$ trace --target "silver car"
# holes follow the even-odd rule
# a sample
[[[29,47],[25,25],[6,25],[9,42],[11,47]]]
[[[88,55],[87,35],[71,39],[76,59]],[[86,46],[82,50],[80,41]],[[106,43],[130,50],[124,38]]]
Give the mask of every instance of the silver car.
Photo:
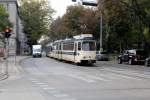
[[[96,54],[96,59],[99,61],[108,61],[109,60],[109,56],[107,52],[97,51]]]

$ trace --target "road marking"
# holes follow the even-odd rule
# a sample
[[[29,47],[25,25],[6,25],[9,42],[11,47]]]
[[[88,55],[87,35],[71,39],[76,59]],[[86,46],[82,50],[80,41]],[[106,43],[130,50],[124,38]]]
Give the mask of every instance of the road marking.
[[[27,79],[31,81],[36,81],[38,79],[31,78]]]
[[[56,94],[53,96],[61,98],[64,97],[68,97],[68,95],[66,94]]]
[[[89,78],[85,78],[81,76],[75,75],[71,75],[71,74],[68,76],[78,79],[91,83],[95,82],[97,82]]]
[[[37,82],[39,83],[35,83],[35,84],[40,85],[44,85],[46,83]]]
[[[110,80],[102,78],[103,77],[99,77],[91,75],[85,75],[89,78],[90,78],[102,81],[110,81]]]
[[[141,79],[136,76],[132,76],[135,74],[133,73],[128,72],[128,70],[119,70],[115,69],[117,70],[114,69],[104,68],[105,70],[103,71],[108,71],[112,73],[114,75],[121,78],[121,77],[124,78],[128,79],[141,80],[139,81],[143,80]],[[124,73],[127,72],[129,73]]]
[[[56,94],[54,93],[60,93],[60,91],[56,90],[51,90],[47,92],[54,94],[52,93]]]
[[[39,81],[30,81],[34,83],[39,83]]]
[[[72,98],[71,98],[68,98],[64,99],[60,99],[63,100],[77,100]]]
[[[50,87],[46,84],[42,84],[39,86],[44,87]]]
[[[55,88],[49,87],[46,87],[42,89],[46,90],[55,90]]]

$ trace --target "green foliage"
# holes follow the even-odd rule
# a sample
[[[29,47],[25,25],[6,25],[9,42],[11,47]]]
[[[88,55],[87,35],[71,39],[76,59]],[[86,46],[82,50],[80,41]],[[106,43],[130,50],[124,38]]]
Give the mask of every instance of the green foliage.
[[[97,41],[99,40],[100,24],[100,17],[102,14],[103,18],[103,48],[111,52],[116,51],[120,52],[124,49],[139,48],[144,48],[142,44],[145,43],[147,47],[150,46],[150,4],[149,0],[99,0],[98,9],[99,10],[92,8],[86,8],[80,5],[72,6],[68,7],[67,11],[64,16],[53,21],[49,34],[53,39],[54,40],[72,36],[78,34],[85,33],[89,33],[93,34]]]
[[[42,35],[47,33],[52,20],[52,15],[54,12],[54,11],[50,6],[47,1],[40,1],[38,2],[34,0],[30,0],[30,2],[29,2],[25,0],[24,0],[22,6],[20,8],[21,19],[23,20],[24,30],[24,31],[27,36],[30,43],[30,45],[35,44],[37,41],[41,36]]]
[[[149,14],[150,4],[149,0],[100,0],[99,3],[99,8],[103,13],[105,23],[104,28],[104,33],[105,31],[108,35],[109,33],[108,45],[108,49],[118,50],[119,48],[121,52],[123,50],[121,49],[136,48],[142,48],[141,43],[144,43],[144,41],[147,41],[148,37],[147,39],[143,36],[150,34],[149,31],[146,31],[144,35],[145,27],[146,29],[148,28],[149,30],[150,24],[150,19]],[[113,45],[110,45],[111,44]]]
[[[7,26],[12,27],[12,23],[10,22],[8,18],[9,16],[6,12],[4,7],[2,7],[4,6],[0,4],[0,32],[2,32]]]
[[[75,5],[77,6],[69,6],[67,9],[66,13],[60,18],[60,17],[53,21],[52,25],[51,23],[51,28],[49,34],[53,39],[53,40],[60,39],[68,37],[71,37],[78,34],[95,34],[95,31],[92,31],[97,29],[97,27],[98,23],[96,15],[96,11],[95,11],[92,9],[88,8],[84,8],[84,7],[80,5]]]
[[[8,18],[9,16],[6,12],[4,6],[0,4],[0,48],[4,43],[4,33],[3,32],[6,27],[12,27],[12,23],[10,22]]]

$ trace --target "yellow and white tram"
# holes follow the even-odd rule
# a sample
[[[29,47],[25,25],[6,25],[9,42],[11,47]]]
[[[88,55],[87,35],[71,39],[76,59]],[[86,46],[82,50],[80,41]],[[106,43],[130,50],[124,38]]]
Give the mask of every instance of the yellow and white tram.
[[[60,40],[54,42],[52,46],[52,50],[49,56],[57,59],[60,60],[70,61],[78,64],[82,63],[83,64],[91,64],[96,62],[96,43],[91,36],[91,34],[89,38],[87,34],[86,33],[86,37],[85,35],[76,36],[72,39]]]

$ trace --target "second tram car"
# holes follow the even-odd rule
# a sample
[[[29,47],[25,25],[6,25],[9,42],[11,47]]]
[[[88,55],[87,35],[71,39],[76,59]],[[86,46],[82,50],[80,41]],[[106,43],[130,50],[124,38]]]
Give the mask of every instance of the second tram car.
[[[51,52],[49,56],[54,58],[60,60],[70,61],[78,64],[92,64],[96,62],[96,41],[94,40],[92,35],[88,34],[84,34],[75,36],[74,37],[73,39],[60,40],[56,41],[52,44],[52,50],[49,52]]]

